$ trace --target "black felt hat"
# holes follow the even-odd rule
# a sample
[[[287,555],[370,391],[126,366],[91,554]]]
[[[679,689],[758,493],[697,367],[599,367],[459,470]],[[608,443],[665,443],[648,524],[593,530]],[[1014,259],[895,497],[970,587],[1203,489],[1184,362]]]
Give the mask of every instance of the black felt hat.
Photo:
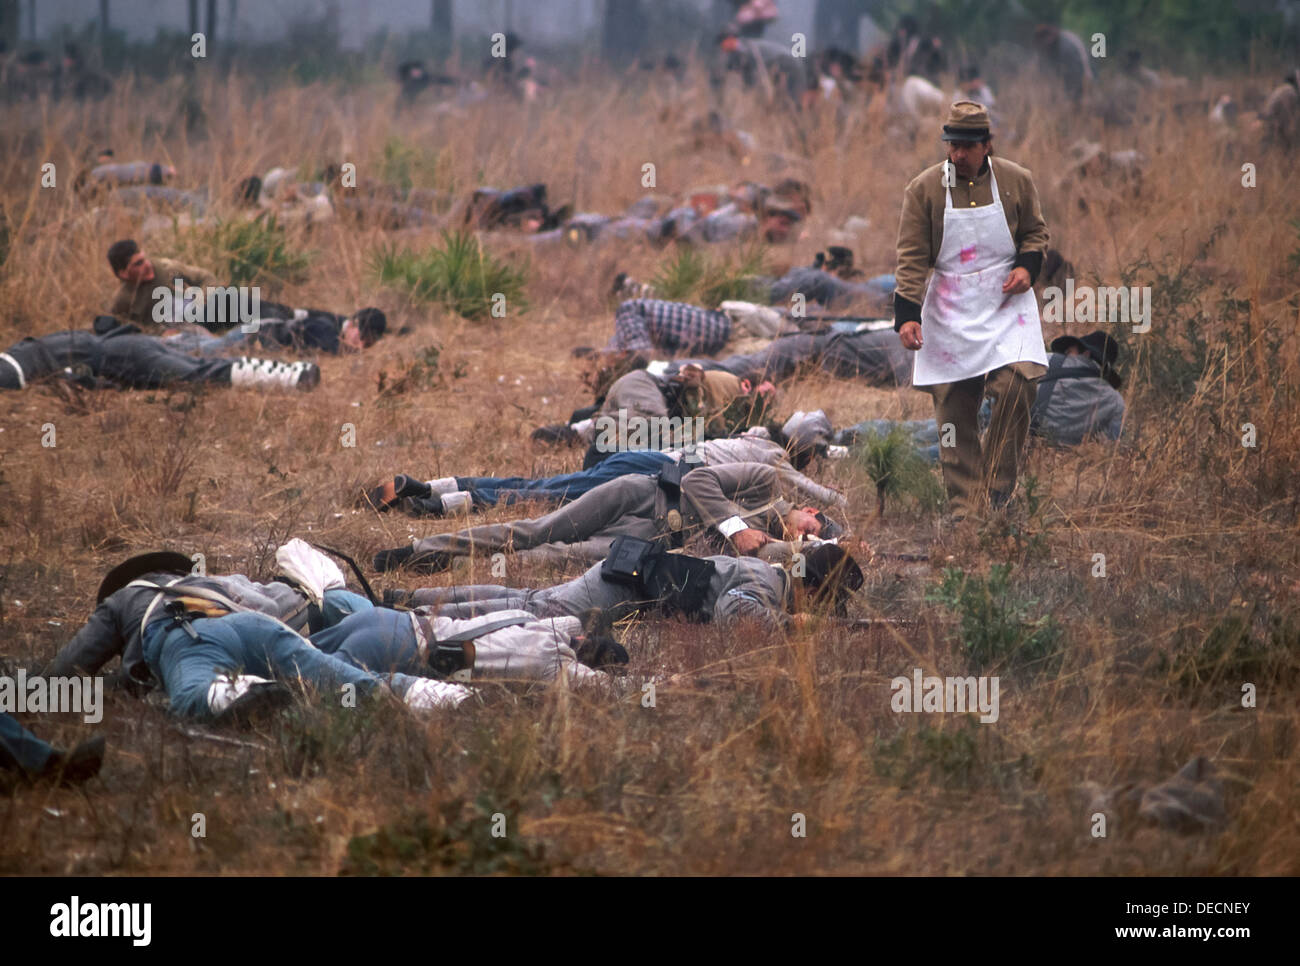
[[[100,602],[135,579],[150,573],[170,573],[180,575],[187,575],[191,573],[193,561],[186,555],[171,551],[156,551],[131,557],[110,570],[101,583],[96,596],[96,603]]]
[[[842,611],[847,599],[864,585],[865,579],[861,569],[851,555],[838,544],[821,543],[804,552],[804,583],[812,592],[816,601],[833,605],[836,611]]]
[[[1122,383],[1121,377],[1115,372],[1114,367],[1118,359],[1119,345],[1115,339],[1103,331],[1098,330],[1081,337],[1066,335],[1056,338],[1050,345],[1050,351],[1054,353],[1062,353],[1068,348],[1073,347],[1082,350],[1100,366],[1103,377],[1117,390]]]

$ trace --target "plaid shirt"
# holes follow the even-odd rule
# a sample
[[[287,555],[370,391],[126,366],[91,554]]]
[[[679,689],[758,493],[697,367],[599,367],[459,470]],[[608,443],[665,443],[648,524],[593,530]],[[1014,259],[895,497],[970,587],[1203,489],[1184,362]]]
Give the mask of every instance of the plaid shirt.
[[[714,355],[724,348],[730,336],[731,320],[726,314],[685,303],[648,299],[631,299],[620,304],[615,317],[615,333],[607,348],[618,350],[634,350],[659,349],[669,353]]]

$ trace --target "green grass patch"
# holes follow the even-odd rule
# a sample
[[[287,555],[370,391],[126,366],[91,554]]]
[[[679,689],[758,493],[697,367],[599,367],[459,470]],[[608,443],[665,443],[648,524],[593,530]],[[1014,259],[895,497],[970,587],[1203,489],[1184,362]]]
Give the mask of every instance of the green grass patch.
[[[945,568],[941,584],[927,593],[927,600],[941,605],[959,619],[961,647],[975,670],[980,671],[991,666],[1042,667],[1058,658],[1062,632],[1053,615],[1039,615],[1039,601],[1027,594],[1011,580],[1012,568],[1006,564],[994,564],[987,577],[964,572],[958,567]]]
[[[181,260],[213,272],[223,285],[258,285],[272,293],[285,284],[299,284],[306,281],[306,272],[312,260],[311,254],[300,250],[273,215],[248,221],[219,221],[211,226],[196,227],[178,234],[174,249]]]
[[[451,190],[452,186],[444,168],[442,152],[426,152],[397,135],[392,135],[384,142],[380,164],[380,181],[385,184],[398,186],[405,191],[416,188]]]
[[[671,256],[659,265],[651,281],[657,297],[669,301],[687,302],[715,309],[723,301],[734,300],[768,302],[760,287],[754,283],[754,277],[767,274],[767,250],[762,244],[754,243],[719,257],[704,254],[698,247],[678,245]]]
[[[402,250],[392,246],[383,246],[371,258],[371,270],[380,284],[402,290],[416,304],[440,304],[467,319],[476,321],[526,309],[527,304],[522,294],[527,271],[515,267],[486,251],[472,233],[443,231],[441,244],[421,251]]]
[[[896,426],[886,435],[870,432],[855,444],[858,463],[877,487],[877,513],[882,516],[888,499],[910,496],[923,508],[933,510],[941,506],[944,499],[944,490],[929,464],[916,448],[910,434],[902,426]]]
[[[1179,633],[1177,647],[1171,655],[1160,654],[1158,668],[1171,675],[1179,689],[1185,692],[1226,689],[1234,699],[1239,697],[1242,684],[1293,680],[1298,666],[1297,655],[1300,651],[1300,616],[1292,612],[1265,614],[1263,604],[1222,614],[1209,629],[1188,628]]]

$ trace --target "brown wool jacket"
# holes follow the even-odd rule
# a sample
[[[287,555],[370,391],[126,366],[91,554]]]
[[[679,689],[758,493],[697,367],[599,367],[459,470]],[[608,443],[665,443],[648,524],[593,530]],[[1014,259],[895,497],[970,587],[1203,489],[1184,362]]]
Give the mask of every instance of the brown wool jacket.
[[[135,323],[147,331],[160,330],[168,327],[155,322],[153,317],[154,305],[153,293],[156,287],[173,288],[175,278],[182,278],[182,285],[208,288],[219,284],[215,276],[205,270],[169,259],[158,258],[152,260],[155,272],[155,278],[139,285],[122,281],[110,304],[109,313],[118,318]]]
[[[905,191],[898,235],[895,304],[895,329],[908,321],[920,321],[927,279],[941,249],[946,190],[942,182],[943,166],[941,162],[928,168],[910,182]],[[1009,229],[1017,249],[1015,267],[1025,267],[1029,271],[1031,284],[1036,280],[1050,238],[1037,192],[1029,170],[1011,161],[991,156],[974,180],[959,179],[951,189],[954,209],[983,206],[993,203],[988,164],[993,164]]]

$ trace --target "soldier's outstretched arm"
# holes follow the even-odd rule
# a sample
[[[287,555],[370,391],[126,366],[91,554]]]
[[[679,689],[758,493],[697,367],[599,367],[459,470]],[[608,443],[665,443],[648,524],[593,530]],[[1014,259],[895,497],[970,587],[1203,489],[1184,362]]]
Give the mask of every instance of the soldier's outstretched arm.
[[[113,658],[121,655],[125,647],[126,641],[112,606],[112,596],[98,605],[87,623],[77,633],[58,653],[44,669],[45,676],[49,677],[96,673]]]

